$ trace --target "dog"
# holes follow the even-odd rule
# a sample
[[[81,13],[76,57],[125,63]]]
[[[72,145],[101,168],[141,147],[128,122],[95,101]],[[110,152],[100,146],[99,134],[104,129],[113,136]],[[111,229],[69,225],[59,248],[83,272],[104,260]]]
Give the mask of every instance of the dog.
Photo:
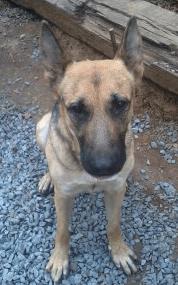
[[[49,170],[40,181],[39,185],[40,191],[45,191],[50,185],[54,185],[54,198],[57,217],[57,229],[54,250],[45,269],[51,271],[52,279],[56,282],[67,274],[69,265],[69,225],[74,197],[79,193],[84,192],[103,191],[108,222],[107,233],[109,244],[113,260],[117,267],[121,266],[128,275],[137,270],[134,261],[137,255],[122,241],[120,226],[120,211],[126,188],[126,181],[134,165],[134,145],[131,128],[131,120],[133,113],[133,102],[135,91],[143,76],[143,62],[142,41],[135,17],[131,17],[123,34],[121,43],[113,59],[74,62],[66,66],[64,52],[47,22],[43,20],[41,36],[41,46],[43,62],[45,69],[45,77],[49,80],[52,90],[57,94],[57,99],[52,111],[44,116],[37,125],[36,134],[38,143],[46,155]]]

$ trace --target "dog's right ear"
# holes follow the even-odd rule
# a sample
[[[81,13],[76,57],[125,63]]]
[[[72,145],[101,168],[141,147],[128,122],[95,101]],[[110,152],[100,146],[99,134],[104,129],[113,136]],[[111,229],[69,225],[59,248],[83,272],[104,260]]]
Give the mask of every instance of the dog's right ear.
[[[122,37],[121,45],[116,53],[115,58],[119,57],[123,60],[129,71],[133,74],[136,81],[136,82],[140,82],[141,79],[143,74],[143,55],[142,42],[142,38],[138,28],[137,23],[136,17],[131,17],[123,34],[123,39]]]
[[[55,84],[59,76],[61,77],[62,76],[64,72],[65,66],[64,62],[65,62],[63,51],[60,45],[50,27],[47,21],[43,20],[42,22],[41,35],[40,41],[42,58],[44,67],[45,68],[45,72],[44,74],[46,79],[48,79],[51,86],[53,87]]]

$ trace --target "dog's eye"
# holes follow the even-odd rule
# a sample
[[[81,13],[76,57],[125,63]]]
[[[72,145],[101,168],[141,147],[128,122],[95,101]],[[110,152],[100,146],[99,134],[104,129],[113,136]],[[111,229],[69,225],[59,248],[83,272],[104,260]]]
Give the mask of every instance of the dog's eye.
[[[128,109],[128,107],[129,103],[127,99],[121,97],[115,94],[112,94],[112,98],[110,104],[109,110],[113,117],[114,116],[118,116],[122,114],[122,113]]]
[[[88,118],[90,114],[90,113],[87,107],[83,102],[79,101],[80,102],[72,103],[67,109],[69,114],[71,118],[71,119],[76,120],[82,122],[88,119]]]

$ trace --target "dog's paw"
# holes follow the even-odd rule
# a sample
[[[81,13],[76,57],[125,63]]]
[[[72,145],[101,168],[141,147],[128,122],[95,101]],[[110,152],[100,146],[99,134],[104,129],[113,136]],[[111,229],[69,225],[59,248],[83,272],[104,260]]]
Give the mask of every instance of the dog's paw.
[[[138,270],[137,269],[135,265],[133,260],[136,260],[137,258],[134,252],[122,241],[120,241],[115,247],[111,249],[112,253],[113,260],[115,264],[119,269],[121,265],[123,269],[126,274],[129,275],[132,273],[134,273]]]
[[[61,252],[60,251],[56,251],[54,250],[53,254],[52,254],[46,267],[46,270],[49,272],[51,272],[51,276],[54,282],[58,282],[62,277],[66,277],[68,273],[69,267],[69,265],[68,256],[61,254]]]
[[[48,194],[48,193],[52,192],[53,188],[53,186],[50,175],[48,174],[50,173],[46,173],[40,180],[38,185],[38,189],[40,193],[44,194]]]

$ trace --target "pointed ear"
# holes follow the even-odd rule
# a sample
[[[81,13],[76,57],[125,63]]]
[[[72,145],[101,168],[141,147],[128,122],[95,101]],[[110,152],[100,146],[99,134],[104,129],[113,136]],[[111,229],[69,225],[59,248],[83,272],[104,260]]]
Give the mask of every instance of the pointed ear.
[[[142,40],[137,24],[136,17],[131,17],[124,32],[120,47],[117,53],[116,54],[115,58],[119,56],[124,62],[128,69],[134,76],[136,81],[140,81],[143,75],[143,55],[142,44]]]
[[[41,36],[40,40],[42,59],[45,70],[45,74],[44,72],[45,77],[49,80],[50,85],[52,86],[56,83],[58,76],[62,76],[64,72],[64,61],[65,63],[63,51],[60,45],[50,27],[47,21],[43,20],[42,23]]]

